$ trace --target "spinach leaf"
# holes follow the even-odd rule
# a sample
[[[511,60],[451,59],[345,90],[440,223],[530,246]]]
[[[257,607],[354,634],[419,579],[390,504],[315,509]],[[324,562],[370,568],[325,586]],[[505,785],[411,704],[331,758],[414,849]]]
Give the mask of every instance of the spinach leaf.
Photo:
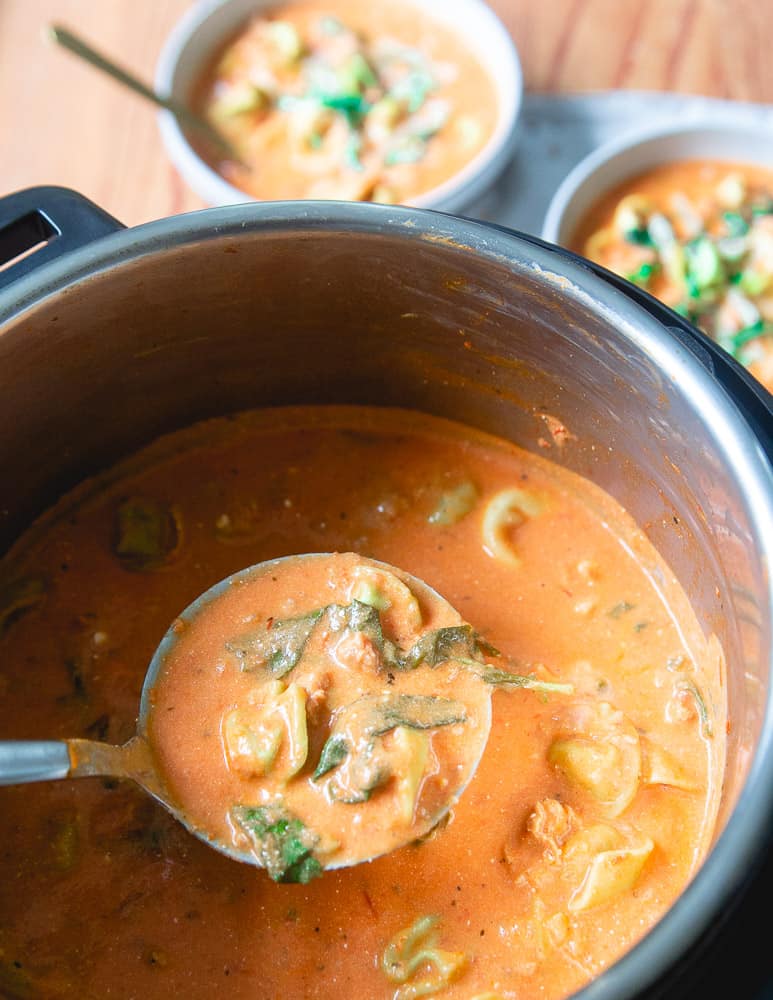
[[[368,731],[376,736],[380,736],[399,726],[422,730],[447,726],[465,722],[467,717],[464,705],[460,702],[438,696],[399,694],[385,698],[379,695],[362,698],[359,702],[372,701],[372,722]]]
[[[418,730],[432,729],[466,722],[467,716],[463,703],[438,696],[399,694],[389,695],[365,695],[338,711],[331,734],[325,744],[312,780],[317,780],[352,756],[352,768],[368,774],[374,773],[374,767],[370,766],[376,740],[400,726]],[[370,782],[363,790],[369,792],[389,776],[380,773],[379,780]],[[365,801],[361,798],[349,801]]]
[[[350,747],[348,742],[342,734],[336,734],[328,739],[324,746],[316,769],[312,777],[315,781],[343,762],[350,752]]]
[[[533,690],[544,693],[553,693],[574,694],[574,685],[539,680],[536,676],[532,675],[515,674],[508,671],[495,668],[488,665],[484,665],[479,675],[484,682],[496,687],[515,687]]]
[[[452,659],[474,658],[481,648],[479,637],[469,624],[450,626],[427,633],[420,637],[406,653],[402,654],[398,666],[402,669],[411,670],[423,664],[433,667]]]
[[[170,560],[180,546],[182,532],[180,519],[176,512],[152,499],[136,497],[123,501],[117,509],[113,546],[113,551],[124,568],[133,572],[144,572],[156,569]]]
[[[265,667],[277,678],[283,677],[297,665],[301,658],[311,634],[325,609],[317,609],[307,614],[293,618],[281,620],[273,620],[266,626],[256,631],[227,643],[225,647],[237,657],[242,671],[253,671]]]
[[[322,866],[312,853],[319,839],[297,818],[283,808],[280,803],[270,805],[249,807],[238,805],[231,810],[232,817],[250,837],[254,844],[260,862],[274,881],[305,884],[323,873]]]
[[[341,631],[347,629],[365,634],[379,652],[383,654],[385,642],[379,610],[374,606],[355,599],[348,605],[330,605],[323,610],[327,613],[331,628],[335,631]]]

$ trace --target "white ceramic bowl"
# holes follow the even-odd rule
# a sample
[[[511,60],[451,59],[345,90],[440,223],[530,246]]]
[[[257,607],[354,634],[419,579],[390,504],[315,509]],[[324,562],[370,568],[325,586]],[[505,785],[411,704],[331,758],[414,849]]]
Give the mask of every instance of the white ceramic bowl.
[[[567,246],[578,225],[595,202],[609,190],[650,168],[673,161],[700,159],[755,164],[773,168],[773,133],[768,129],[746,124],[707,121],[686,126],[659,127],[633,132],[605,144],[578,163],[557,189],[548,208],[542,230],[542,237],[549,242]]]
[[[518,55],[509,33],[484,0],[405,0],[436,20],[457,32],[487,70],[497,91],[500,112],[494,133],[479,154],[454,176],[439,186],[412,199],[410,205],[455,212],[471,204],[491,185],[510,159],[514,146],[523,93],[522,72]],[[156,68],[155,87],[161,94],[186,103],[192,89],[214,52],[258,9],[279,6],[283,0],[198,0],[175,26],[162,51]],[[209,205],[224,205],[255,200],[252,196],[229,183],[196,153],[172,112],[162,112],[159,117],[161,134],[170,159],[191,188]]]

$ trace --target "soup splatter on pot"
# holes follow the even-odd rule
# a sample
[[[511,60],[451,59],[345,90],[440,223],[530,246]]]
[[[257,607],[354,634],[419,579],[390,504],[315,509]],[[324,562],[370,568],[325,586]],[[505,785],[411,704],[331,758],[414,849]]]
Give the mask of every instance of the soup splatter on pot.
[[[612,189],[591,208],[570,241],[571,248],[644,288],[698,326],[751,371],[769,390],[773,392],[773,173],[766,168],[722,162],[680,161],[658,166]]]
[[[303,0],[257,14],[225,47],[200,83],[196,107],[233,144],[241,163],[220,159],[211,163],[230,183],[259,199],[315,198],[404,203],[452,178],[480,152],[494,131],[498,110],[494,85],[463,39],[406,3],[361,4],[343,0]]]
[[[395,410],[334,407],[279,409],[212,421],[169,436],[66,497],[26,533],[0,565],[0,727],[4,738],[85,735],[120,742],[132,735],[145,668],[169,621],[209,586],[245,566],[297,552],[351,552],[402,567],[437,590],[522,673],[560,684],[572,693],[494,691],[490,739],[477,772],[445,823],[417,842],[362,865],[288,883],[211,851],[132,785],[95,780],[0,789],[0,992],[9,997],[206,996],[224,988],[235,997],[416,997],[561,998],[591,980],[638,940],[678,897],[710,845],[722,776],[725,714],[721,657],[713,640],[704,639],[683,591],[645,537],[613,500],[592,484],[506,442],[437,418]],[[211,733],[211,751],[187,762],[202,775],[231,746],[222,728]],[[325,685],[306,686],[302,669],[296,700],[325,714]],[[313,782],[319,755],[308,754],[294,780]],[[222,657],[224,683],[242,675],[238,662]],[[189,730],[186,705],[165,703],[180,715],[181,732]],[[266,727],[243,718],[248,740]],[[370,789],[373,798],[392,793],[386,780]],[[291,753],[281,745],[274,760],[284,769]],[[289,827],[264,816],[280,840]],[[237,711],[242,700],[227,696],[223,713]],[[335,735],[336,712],[330,712],[328,736]]]

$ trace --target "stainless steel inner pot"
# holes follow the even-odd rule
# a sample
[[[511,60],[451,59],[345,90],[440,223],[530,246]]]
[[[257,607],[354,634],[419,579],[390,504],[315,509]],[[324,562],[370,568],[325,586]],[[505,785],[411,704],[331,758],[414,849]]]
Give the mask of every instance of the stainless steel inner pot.
[[[44,249],[0,274],[0,469],[0,552],[45,506],[78,481],[165,432],[209,416],[280,404],[344,402],[409,407],[441,415],[502,435],[597,482],[629,510],[680,578],[705,629],[718,635],[727,655],[730,711],[729,752],[718,837],[706,863],[672,910],[638,946],[581,993],[592,1000],[632,997],[667,980],[720,920],[767,851],[773,810],[773,719],[771,710],[773,482],[769,457],[771,416],[763,396],[699,336],[667,329],[679,320],[640,296],[641,303],[564,253],[505,231],[435,213],[374,205],[323,203],[251,204],[193,213],[126,230],[70,191],[34,189],[0,202],[0,248],[19,248],[18,217],[37,217]],[[548,417],[558,418],[572,435],[559,447],[549,434]]]

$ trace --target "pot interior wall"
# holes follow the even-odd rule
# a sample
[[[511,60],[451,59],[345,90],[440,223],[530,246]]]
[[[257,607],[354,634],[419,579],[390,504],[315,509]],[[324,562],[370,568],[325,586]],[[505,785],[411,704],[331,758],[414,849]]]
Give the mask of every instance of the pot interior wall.
[[[528,265],[411,232],[267,228],[179,243],[102,270],[45,299],[10,323],[0,338],[3,494],[0,500],[0,550],[7,548],[33,517],[75,483],[163,433],[203,418],[260,406],[327,402],[395,405],[433,412],[496,433],[589,477],[616,497],[641,525],[683,583],[705,630],[717,633],[728,657],[731,729],[724,815],[735,801],[761,728],[770,640],[765,609],[767,586],[745,497],[731,475],[709,413],[635,341],[620,318],[591,305],[567,283]],[[550,435],[551,418],[559,420],[571,434],[560,447]]]

